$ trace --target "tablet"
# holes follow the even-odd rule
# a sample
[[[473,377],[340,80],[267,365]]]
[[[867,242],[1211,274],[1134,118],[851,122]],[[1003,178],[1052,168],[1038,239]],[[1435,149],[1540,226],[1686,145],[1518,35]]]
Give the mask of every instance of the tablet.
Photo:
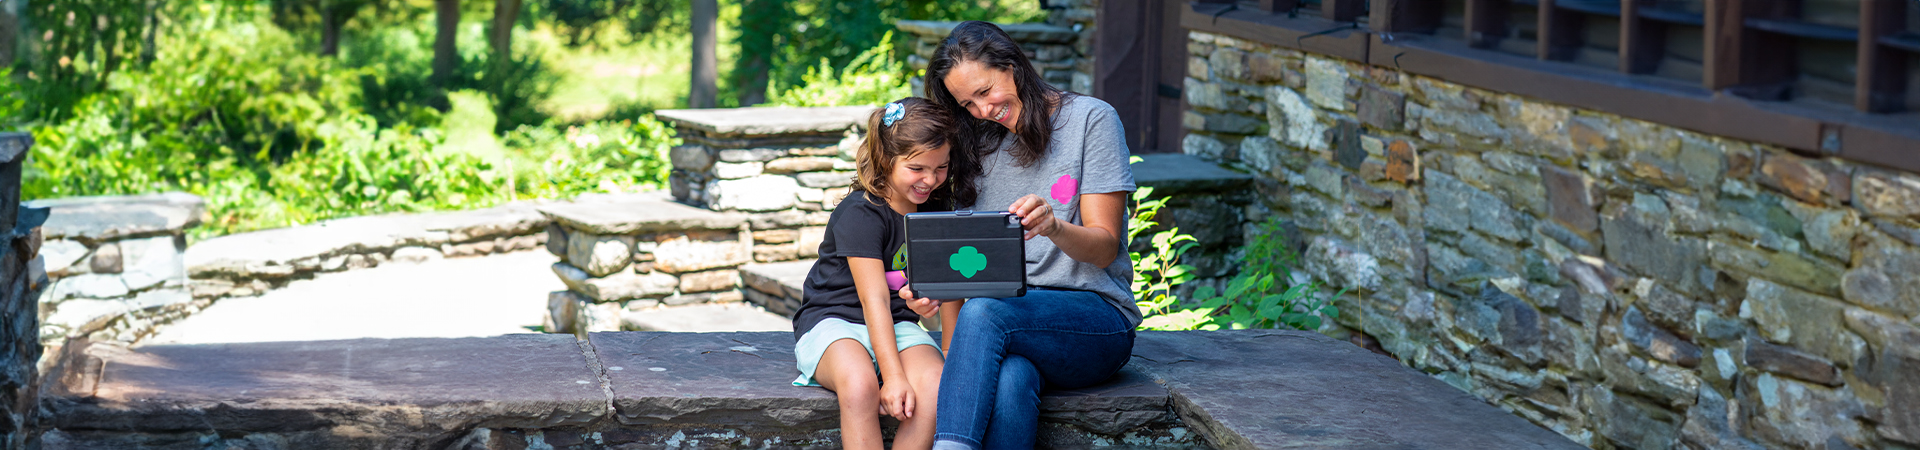
[[[905,214],[908,264],[906,269],[909,285],[917,297],[945,300],[960,300],[977,297],[1009,298],[1024,296],[1026,284],[1024,232],[1017,217],[1006,211],[956,211]]]

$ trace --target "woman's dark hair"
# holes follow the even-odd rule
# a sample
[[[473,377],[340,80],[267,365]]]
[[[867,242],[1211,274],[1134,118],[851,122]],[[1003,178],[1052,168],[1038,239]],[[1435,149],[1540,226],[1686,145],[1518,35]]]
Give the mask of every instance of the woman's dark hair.
[[[853,187],[880,197],[889,196],[889,177],[898,161],[943,146],[948,146],[950,159],[948,181],[937,188],[929,202],[940,201],[944,203],[956,201],[965,193],[965,199],[970,205],[975,192],[969,176],[964,187],[958,186],[961,177],[955,175],[961,165],[959,158],[964,151],[958,139],[958,129],[952,116],[938,106],[923,98],[911,97],[894,101],[902,107],[902,115],[890,125],[884,121],[886,106],[876,109],[867,120],[868,131],[855,156],[857,169]],[[935,204],[934,208],[944,207],[951,210],[951,205]]]
[[[1035,69],[1019,45],[999,27],[989,22],[969,21],[958,25],[935,51],[927,69],[925,90],[929,99],[954,113],[965,137],[980,157],[992,153],[1009,130],[988,120],[973,118],[958,102],[945,85],[944,79],[956,66],[969,61],[978,62],[989,68],[1006,71],[1011,75],[1017,95],[1022,104],[1019,117],[1017,140],[1010,150],[1018,166],[1029,166],[1044,156],[1053,130],[1051,110],[1071,94],[1047,83],[1041,73]]]

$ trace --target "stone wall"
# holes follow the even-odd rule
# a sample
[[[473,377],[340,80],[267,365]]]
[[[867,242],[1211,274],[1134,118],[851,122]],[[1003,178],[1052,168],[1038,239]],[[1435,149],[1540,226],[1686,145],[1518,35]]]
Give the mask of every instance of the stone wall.
[[[1019,43],[1037,70],[1041,71],[1046,81],[1059,88],[1084,93],[1092,92],[1092,59],[1080,57],[1091,54],[1087,39],[1069,25],[1038,23],[1019,23],[1015,24],[997,24]],[[934,52],[959,22],[944,22],[903,20],[896,22],[896,27],[912,39],[913,53],[905,56],[910,68],[919,73],[927,68]],[[918,75],[909,80],[915,96],[924,96],[924,80]]]
[[[660,306],[676,306],[699,303],[741,301],[739,267],[753,260],[756,239],[755,222],[743,214],[724,214],[686,206],[653,193],[628,196],[617,201],[549,205],[539,210],[553,220],[548,229],[548,250],[562,259],[551,268],[569,289],[550,293],[545,332],[579,334],[627,329],[623,318]],[[781,229],[762,217],[757,224],[770,230]]]
[[[170,322],[205,307],[209,301],[196,302],[190,293],[183,254],[186,249],[185,231],[205,221],[206,210],[202,198],[178,192],[154,195],[85,197],[28,201],[27,206],[49,208],[51,214],[43,231],[45,240],[40,252],[53,285],[39,306],[44,322],[38,334],[42,343],[56,349],[68,338],[85,336],[104,341],[134,342],[151,333],[158,324]]]
[[[15,450],[38,448],[39,432],[38,424],[40,379],[38,365],[42,350],[38,337],[40,320],[38,298],[48,284],[43,256],[38,253],[43,247],[43,231],[40,227],[47,219],[47,209],[21,206],[20,197],[22,167],[32,143],[31,135],[23,133],[0,133],[0,224],[5,224],[7,245],[0,246],[0,449]]]
[[[1184,151],[1261,175],[1258,215],[1278,214],[1302,231],[1296,244],[1311,275],[1351,291],[1337,302],[1342,312],[1332,333],[1381,348],[1407,364],[1587,446],[1598,448],[1890,448],[1920,445],[1920,312],[1920,177],[1494,92],[1354,62],[1198,32],[1190,35]]]

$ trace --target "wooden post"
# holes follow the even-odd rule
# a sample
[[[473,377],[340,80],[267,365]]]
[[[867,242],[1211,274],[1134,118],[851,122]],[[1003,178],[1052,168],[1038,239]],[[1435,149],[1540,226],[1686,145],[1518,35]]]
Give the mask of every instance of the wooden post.
[[[1412,32],[1416,33],[1431,32],[1438,27],[1439,11],[1432,8],[1438,7],[1442,3],[1429,0],[1371,0],[1369,28],[1378,33]]]
[[[716,34],[718,9],[717,0],[692,0],[691,14],[692,22],[693,48],[691,78],[691,90],[689,94],[689,108],[712,108],[717,106],[717,61],[715,51],[717,40]]]
[[[1367,0],[1323,0],[1321,4],[1323,18],[1337,22],[1353,22],[1365,12]]]
[[[1277,13],[1291,11],[1299,6],[1299,0],[1258,0],[1254,7],[1264,12]]]
[[[1906,24],[1907,5],[1905,0],[1862,0],[1858,46],[1855,106],[1860,111],[1872,113],[1898,112],[1906,109],[1904,96],[1907,89],[1907,59],[1895,49],[1880,44],[1880,38],[1902,31]]]
[[[1743,97],[1764,100],[1785,100],[1794,76],[1795,55],[1791,52],[1778,50],[1792,48],[1793,38],[1763,33],[1747,28],[1744,22],[1749,18],[1770,18],[1791,17],[1799,6],[1798,0],[1708,0],[1705,15],[1705,87],[1714,90],[1728,90]]]
[[[1655,71],[1662,57],[1665,37],[1665,25],[1656,23],[1640,16],[1639,10],[1647,5],[1643,4],[1645,0],[1621,0],[1621,27],[1619,49],[1621,62],[1619,68],[1622,73],[1631,74],[1651,73]]]
[[[1539,0],[1537,13],[1538,39],[1536,43],[1536,55],[1538,59],[1563,61],[1572,60],[1578,51],[1581,41],[1582,22],[1577,14],[1560,10],[1555,0]]]
[[[1472,48],[1495,48],[1501,40],[1507,36],[1507,20],[1508,12],[1506,0],[1467,0],[1465,18],[1466,40]]]

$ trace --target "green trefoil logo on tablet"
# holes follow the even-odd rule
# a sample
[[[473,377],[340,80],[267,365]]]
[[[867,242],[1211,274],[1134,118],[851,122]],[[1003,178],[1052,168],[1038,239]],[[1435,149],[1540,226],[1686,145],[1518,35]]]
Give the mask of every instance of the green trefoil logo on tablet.
[[[987,257],[971,246],[965,246],[949,257],[949,264],[950,268],[959,272],[965,277],[969,279],[987,266]]]

